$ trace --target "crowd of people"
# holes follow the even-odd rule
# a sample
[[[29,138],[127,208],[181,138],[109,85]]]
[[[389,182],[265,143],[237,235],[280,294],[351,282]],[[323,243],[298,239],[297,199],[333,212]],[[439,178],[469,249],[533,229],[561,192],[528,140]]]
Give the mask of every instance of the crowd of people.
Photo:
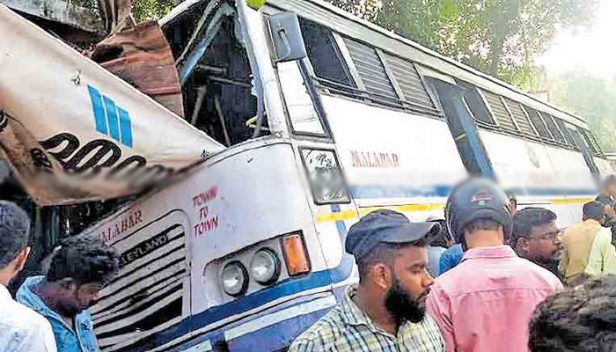
[[[361,219],[349,229],[345,244],[345,251],[354,256],[358,267],[359,283],[348,287],[339,304],[293,342],[288,352],[494,352],[599,352],[616,351],[616,274],[616,253],[610,229],[616,229],[616,214],[613,210],[616,197],[616,177],[606,179],[604,191],[597,199],[584,205],[581,222],[561,231],[556,224],[558,215],[547,209],[530,206],[517,211],[517,200],[488,179],[472,178],[455,187],[448,199],[443,218],[429,218],[425,222],[413,223],[403,214],[387,209],[376,210]],[[97,300],[100,290],[114,278],[119,269],[119,254],[96,239],[77,237],[66,240],[54,251],[49,268],[44,275],[31,277],[24,282],[13,299],[6,286],[23,268],[29,254],[30,220],[24,211],[12,203],[0,200],[0,351],[95,352],[98,348],[89,307]]]
[[[616,251],[609,228],[616,229],[616,214],[613,209],[616,198],[616,178],[607,178],[602,196],[584,205],[581,222],[562,231],[556,225],[557,215],[548,209],[533,206],[517,210],[517,199],[511,194],[506,194],[489,179],[473,178],[455,187],[448,200],[443,218],[430,218],[424,223],[411,223],[404,215],[388,210],[378,210],[367,215],[349,229],[345,249],[356,258],[360,276],[359,284],[350,286],[345,293],[340,304],[294,341],[289,352],[400,352],[404,351],[491,352],[599,352],[616,351]]]

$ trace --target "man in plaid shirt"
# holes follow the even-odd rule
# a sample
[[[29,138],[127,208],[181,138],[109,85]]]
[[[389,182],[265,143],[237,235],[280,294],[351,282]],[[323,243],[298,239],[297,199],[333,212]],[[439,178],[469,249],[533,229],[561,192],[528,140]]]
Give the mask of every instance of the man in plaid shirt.
[[[367,215],[350,228],[345,245],[346,251],[355,256],[360,274],[360,285],[349,287],[339,305],[298,338],[292,345],[288,352],[439,352],[444,350],[444,342],[437,325],[425,312],[425,301],[433,281],[426,269],[427,263],[426,244],[439,233],[440,227],[438,223],[412,223],[402,214],[389,210],[378,210]]]

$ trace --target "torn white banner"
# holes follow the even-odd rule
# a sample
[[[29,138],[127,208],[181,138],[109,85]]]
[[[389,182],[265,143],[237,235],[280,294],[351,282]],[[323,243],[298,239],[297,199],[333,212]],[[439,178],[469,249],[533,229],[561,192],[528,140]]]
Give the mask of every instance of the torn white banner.
[[[0,5],[0,119],[0,149],[30,195],[41,205],[64,204],[119,197],[133,194],[199,162],[207,155],[220,151],[224,147],[142,93],[4,6]]]

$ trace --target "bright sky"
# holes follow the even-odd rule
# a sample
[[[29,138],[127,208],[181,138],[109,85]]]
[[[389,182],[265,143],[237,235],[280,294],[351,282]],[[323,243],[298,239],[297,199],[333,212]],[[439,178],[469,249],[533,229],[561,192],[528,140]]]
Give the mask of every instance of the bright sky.
[[[549,76],[553,78],[563,73],[574,70],[585,71],[600,77],[609,78],[616,76],[616,47],[614,37],[616,33],[616,0],[599,0],[599,9],[595,23],[591,28],[574,31],[570,30],[562,30],[558,32],[552,47],[549,51],[537,59],[537,63],[544,66]]]

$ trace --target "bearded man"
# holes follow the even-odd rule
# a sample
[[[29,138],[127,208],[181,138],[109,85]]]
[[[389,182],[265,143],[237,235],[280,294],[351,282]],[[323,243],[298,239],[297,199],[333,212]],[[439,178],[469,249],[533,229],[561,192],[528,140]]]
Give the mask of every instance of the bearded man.
[[[439,223],[411,223],[403,214],[389,210],[377,210],[367,215],[349,229],[345,245],[346,251],[355,256],[359,271],[360,280],[359,285],[350,286],[344,295],[340,304],[293,342],[289,352],[388,352],[392,351],[405,352],[439,352],[444,350],[444,341],[435,322],[425,312],[425,302],[434,279],[427,273],[427,260],[426,245],[440,233]]]

